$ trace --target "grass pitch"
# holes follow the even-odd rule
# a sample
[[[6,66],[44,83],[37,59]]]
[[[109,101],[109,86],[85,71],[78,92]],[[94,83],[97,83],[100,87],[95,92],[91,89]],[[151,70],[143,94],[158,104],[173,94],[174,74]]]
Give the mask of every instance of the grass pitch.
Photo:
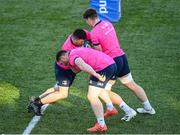
[[[54,66],[55,54],[59,49],[61,45],[69,34],[76,28],[84,28],[89,29],[81,16],[83,12],[89,5],[89,1],[80,0],[0,0],[0,94],[0,133],[11,134],[21,134],[33,116],[32,114],[28,114],[26,109],[28,97],[34,95],[38,95],[48,88],[53,86],[55,82],[54,75]],[[109,128],[108,133],[135,134],[176,134],[180,134],[180,68],[180,26],[180,0],[124,0],[122,3],[122,17],[120,22],[114,24],[122,47],[127,53],[132,74],[134,78],[145,90],[152,104],[158,113],[153,116],[140,114],[130,122],[121,122],[120,119],[124,114],[119,109],[119,115],[105,120]],[[41,120],[33,130],[32,134],[69,133],[87,133],[86,129],[95,123],[95,118],[86,97],[88,84],[85,80],[86,74],[80,72],[70,90],[69,98],[49,106]],[[122,96],[123,99],[132,107],[135,109],[141,105],[132,93],[122,86],[120,82],[117,82],[113,89]]]

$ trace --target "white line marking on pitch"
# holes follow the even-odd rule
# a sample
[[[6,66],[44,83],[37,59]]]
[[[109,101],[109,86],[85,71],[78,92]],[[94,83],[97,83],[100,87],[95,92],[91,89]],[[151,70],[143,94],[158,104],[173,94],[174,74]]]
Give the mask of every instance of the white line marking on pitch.
[[[32,130],[38,122],[40,120],[41,116],[37,116],[35,115],[29,123],[28,125],[22,134],[25,135],[29,135],[30,134]],[[43,105],[42,108],[42,113],[45,111],[49,104],[45,104],[47,105]]]

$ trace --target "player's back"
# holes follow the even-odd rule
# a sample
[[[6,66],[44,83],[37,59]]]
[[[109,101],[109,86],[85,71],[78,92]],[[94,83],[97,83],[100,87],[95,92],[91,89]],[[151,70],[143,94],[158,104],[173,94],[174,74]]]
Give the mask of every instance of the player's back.
[[[110,22],[106,21],[100,21],[100,22],[96,24],[91,32],[91,39],[92,43],[96,45],[96,44],[100,44],[102,48],[102,51],[113,58],[119,56],[123,55],[124,53],[124,51],[120,48],[120,44],[116,34],[116,32],[113,26]]]
[[[99,71],[114,63],[115,63],[113,59],[109,56],[102,52],[89,48],[77,48],[79,49],[75,49],[70,52],[69,57],[70,61],[70,65],[75,66],[74,60],[79,57],[81,58],[88,64],[96,71]]]

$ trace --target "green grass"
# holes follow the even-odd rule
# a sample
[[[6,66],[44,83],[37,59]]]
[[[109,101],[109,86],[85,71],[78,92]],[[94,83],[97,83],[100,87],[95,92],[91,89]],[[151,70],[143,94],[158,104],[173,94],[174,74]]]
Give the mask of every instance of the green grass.
[[[69,34],[76,28],[80,27],[90,29],[83,20],[81,16],[83,12],[89,5],[89,1],[77,0],[0,0],[0,94],[0,133],[10,134],[14,133],[21,134],[33,116],[32,114],[28,114],[26,108],[28,97],[34,95],[38,95],[48,88],[53,86],[55,81],[54,76],[54,66],[55,54],[59,49],[61,45]],[[144,87],[150,100],[157,112],[155,116],[143,115],[139,115],[130,122],[126,123],[119,121],[123,114],[121,110],[119,115],[106,120],[109,130],[107,133],[140,134],[145,133],[172,134],[176,133],[180,134],[180,69],[180,49],[179,45],[180,41],[180,0],[124,0],[122,3],[122,20],[118,23],[114,24],[122,46],[128,55],[131,70],[134,78],[140,85]],[[87,133],[86,129],[94,124],[95,118],[86,97],[88,83],[84,79],[88,76],[80,72],[71,88],[69,98],[49,106],[41,120],[33,130],[32,134],[69,133]],[[127,103],[134,108],[140,107],[140,104],[133,94],[125,88],[118,82],[114,87],[114,91],[120,94]]]

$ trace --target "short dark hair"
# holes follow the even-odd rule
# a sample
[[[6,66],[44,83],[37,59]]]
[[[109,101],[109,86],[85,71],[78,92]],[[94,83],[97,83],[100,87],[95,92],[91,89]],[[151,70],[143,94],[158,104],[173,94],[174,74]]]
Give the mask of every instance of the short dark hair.
[[[57,52],[56,57],[56,61],[59,61],[61,57],[65,55],[67,52],[68,51],[62,50],[61,50]]]
[[[92,8],[90,8],[86,10],[83,15],[83,18],[86,19],[90,18],[93,19],[98,17],[96,10]]]
[[[77,29],[73,32],[72,36],[77,39],[85,39],[83,40],[87,39],[87,37],[86,32],[82,29],[79,28]]]

